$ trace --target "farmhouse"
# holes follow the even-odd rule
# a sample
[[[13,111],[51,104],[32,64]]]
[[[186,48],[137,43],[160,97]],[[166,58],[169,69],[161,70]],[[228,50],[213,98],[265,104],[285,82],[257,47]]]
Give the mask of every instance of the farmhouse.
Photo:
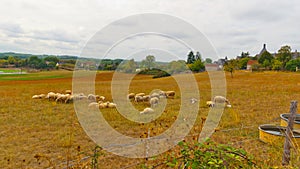
[[[249,60],[247,63],[247,69],[248,71],[252,71],[253,70],[253,66],[258,64],[258,61],[256,60]]]
[[[214,64],[207,64],[209,63],[205,64],[205,70],[208,71],[217,71],[222,69],[222,65]]]

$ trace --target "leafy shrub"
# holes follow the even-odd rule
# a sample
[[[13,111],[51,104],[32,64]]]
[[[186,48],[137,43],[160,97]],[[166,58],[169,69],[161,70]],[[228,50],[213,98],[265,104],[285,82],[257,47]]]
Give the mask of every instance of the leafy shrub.
[[[157,78],[170,76],[170,74],[165,71],[158,69],[154,68],[152,69],[148,69],[140,71],[139,74],[154,75],[153,78]]]
[[[246,152],[245,150],[241,149],[237,149],[233,147],[226,145],[221,144],[217,144],[208,139],[202,143],[195,143],[194,145],[187,143],[183,141],[178,144],[181,148],[179,157],[170,157],[166,163],[169,167],[184,168],[200,169],[205,168],[254,168],[255,164],[252,159]]]

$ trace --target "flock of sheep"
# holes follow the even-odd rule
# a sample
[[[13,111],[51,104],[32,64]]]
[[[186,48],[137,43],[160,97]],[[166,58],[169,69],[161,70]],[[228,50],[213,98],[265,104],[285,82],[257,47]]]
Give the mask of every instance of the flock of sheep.
[[[46,96],[46,94],[33,95],[31,99],[47,99],[50,101],[54,101],[58,103],[71,103],[76,100],[85,100],[89,101],[88,108],[101,108],[99,109],[108,108],[114,108],[117,106],[116,103],[110,102],[108,101],[104,102],[105,100],[105,96],[101,96],[92,94],[87,95],[87,96],[81,93],[82,94],[72,94],[72,90],[67,90],[63,93],[61,93],[49,92]],[[141,114],[155,112],[152,108],[156,106],[159,102],[160,99],[165,98],[174,98],[175,94],[175,91],[158,91],[160,92],[155,92],[150,95],[146,95],[145,93],[141,93],[135,94],[136,93],[131,93],[127,95],[127,99],[138,103],[139,102],[148,102],[151,107],[145,108],[141,113],[140,111]]]
[[[104,102],[106,97],[92,94],[87,95],[87,96],[82,93],[80,94],[72,94],[72,91],[70,90],[66,90],[65,93],[61,93],[49,92],[46,96],[46,94],[33,95],[32,98],[33,99],[47,99],[50,101],[54,101],[58,103],[71,103],[76,100],[85,100],[90,102],[88,106],[90,108],[112,108],[116,107],[116,104],[108,101]]]
[[[175,95],[175,91],[159,91],[151,94],[147,95],[144,93],[140,93],[134,94],[136,93],[131,93],[127,95],[127,99],[133,101],[137,103],[142,102],[148,102],[150,106],[151,107],[147,107],[142,111],[139,113],[142,114],[152,113],[154,112],[153,108],[159,104],[160,99],[162,99],[169,98],[174,99]]]
[[[33,95],[31,99],[48,99],[50,102],[51,100],[60,103],[70,103],[76,100],[85,100],[89,101],[88,108],[101,108],[99,109],[108,108],[114,108],[117,106],[116,103],[110,102],[108,101],[104,102],[106,97],[92,94],[87,95],[87,96],[81,93],[82,94],[72,94],[72,90],[66,90],[64,94],[60,93],[49,92],[46,96],[46,94]],[[169,98],[174,99],[175,95],[175,91],[160,91],[147,95],[144,93],[136,93],[138,94],[132,93],[128,94],[127,97],[128,100],[133,101],[137,103],[142,102],[148,102],[150,107],[145,108],[144,110],[139,113],[141,114],[145,114],[154,112],[153,108],[159,104],[161,98],[162,99]],[[212,101],[207,101],[206,104],[209,107],[213,107],[218,103],[225,103],[227,107],[231,107],[230,103],[228,99],[222,96],[215,96]]]

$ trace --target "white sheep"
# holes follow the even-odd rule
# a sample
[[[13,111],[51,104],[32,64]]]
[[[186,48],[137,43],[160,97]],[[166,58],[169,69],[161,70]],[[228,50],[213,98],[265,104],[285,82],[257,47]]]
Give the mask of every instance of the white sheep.
[[[148,107],[146,108],[142,111],[139,113],[142,114],[154,113],[154,110],[151,108]]]
[[[107,107],[110,108],[115,108],[117,106],[116,103],[109,102],[108,104],[107,102]]]
[[[99,99],[96,101],[104,101],[105,99],[105,97],[103,96],[99,96]]]
[[[70,93],[65,100],[65,103],[69,103],[73,102],[74,98],[75,98],[74,95],[70,95]]]
[[[150,99],[150,95],[144,95],[146,96],[142,96],[142,100],[145,102],[149,101]]]
[[[55,101],[57,97],[59,94],[60,93],[49,92],[45,98],[49,100],[50,102],[51,99]]]
[[[142,102],[143,100],[143,96],[135,96],[135,102]]]
[[[91,102],[90,104],[89,102],[88,108],[94,109],[98,109],[99,107],[99,103],[95,102]]]
[[[223,103],[228,104],[225,106],[230,107],[231,107],[231,105],[228,99],[223,96],[216,96],[212,99],[214,100],[210,102],[212,102],[211,107],[214,107],[216,103],[217,104],[225,104]]]
[[[226,103],[230,105],[230,103],[228,99],[227,99],[223,96],[215,96],[213,100],[215,104],[216,103]]]
[[[32,99],[41,99],[45,98],[46,95],[45,94],[42,94],[38,95],[34,95],[33,94]]]
[[[56,99],[55,101],[57,102],[61,101],[59,102],[65,102],[68,98],[70,95],[71,94],[59,94]]]
[[[156,106],[159,102],[159,99],[156,97],[152,97],[154,98],[151,98],[149,102],[151,107],[152,107]]]

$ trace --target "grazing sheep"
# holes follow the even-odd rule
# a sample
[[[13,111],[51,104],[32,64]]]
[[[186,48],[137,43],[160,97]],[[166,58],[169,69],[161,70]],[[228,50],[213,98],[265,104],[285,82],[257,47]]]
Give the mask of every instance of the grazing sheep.
[[[206,102],[207,106],[212,107],[216,106],[214,105],[220,103],[222,104],[225,103],[227,107],[231,107],[229,100],[222,96],[215,96],[213,99],[213,101],[208,101]]]
[[[135,93],[131,93],[127,95],[127,99],[130,100],[135,98]]]
[[[144,95],[146,96],[142,96],[142,100],[145,102],[149,101],[150,99],[150,95]]]
[[[141,112],[139,113],[142,114],[154,113],[154,110],[151,108],[148,107],[146,108]]]
[[[55,101],[57,102],[61,101],[59,102],[65,102],[69,96],[69,94],[59,94],[56,99]]]
[[[32,99],[40,99],[39,95],[34,95],[33,94]]]
[[[72,94],[72,91],[70,90],[65,90],[65,93],[68,94]]]
[[[114,103],[109,102],[111,103],[107,103],[107,107],[110,108],[115,108],[116,106],[116,104]]]
[[[42,94],[38,95],[34,95],[33,94],[32,99],[41,99],[45,98],[46,95],[45,94]]]
[[[74,95],[68,95],[65,101],[65,103],[69,103],[73,102],[74,98]]]
[[[104,101],[105,99],[105,97],[103,96],[99,96],[99,100],[97,101]]]
[[[100,100],[100,96],[99,95],[89,94],[87,97],[89,101],[91,101],[95,102]]]
[[[49,92],[45,98],[49,100],[50,102],[51,98],[54,102],[55,101],[58,95],[58,93],[50,92]]]
[[[229,100],[222,96],[215,96],[213,100],[214,103],[227,103],[229,106],[230,104]]]
[[[99,104],[96,102],[91,102],[88,106],[88,108],[94,109],[98,109],[99,108]]]
[[[174,98],[175,96],[175,91],[166,91],[165,93],[167,98]]]
[[[151,106],[152,107],[156,106],[159,102],[159,99],[156,97],[152,97],[154,98],[151,98],[149,102]]]
[[[102,109],[107,107],[107,103],[100,102],[100,104],[98,101],[99,108]]]
[[[143,100],[143,96],[135,96],[135,102],[142,102]]]

